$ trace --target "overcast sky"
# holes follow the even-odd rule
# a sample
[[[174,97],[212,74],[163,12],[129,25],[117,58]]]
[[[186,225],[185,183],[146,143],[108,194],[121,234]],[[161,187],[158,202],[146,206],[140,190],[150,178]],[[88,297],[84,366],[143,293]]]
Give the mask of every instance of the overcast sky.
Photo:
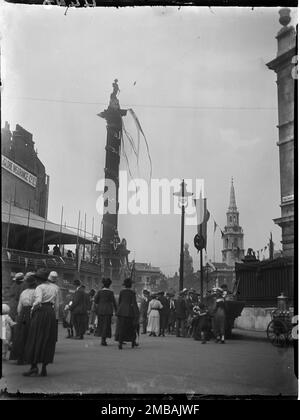
[[[272,231],[276,249],[280,248],[281,231],[272,219],[280,216],[279,157],[278,148],[276,75],[265,66],[277,55],[276,35],[281,26],[278,21],[278,8],[202,8],[198,7],[166,8],[141,7],[118,9],[107,8],[79,9],[70,8],[65,16],[65,8],[2,4],[1,18],[2,38],[2,74],[3,90],[2,121],[8,120],[13,130],[18,123],[32,133],[39,156],[50,176],[49,220],[60,222],[61,205],[64,205],[64,217],[68,225],[77,226],[78,211],[86,212],[90,231],[93,215],[98,234],[101,217],[96,211],[97,181],[104,176],[106,123],[96,115],[107,106],[113,80],[118,77],[121,92],[119,98],[121,106],[135,110],[148,140],[153,164],[153,178],[203,178],[209,211],[221,228],[225,226],[231,180],[233,176],[245,247],[260,249],[265,246]],[[179,267],[180,215],[127,216],[119,217],[119,237],[126,237],[131,258],[158,266],[167,274],[173,274]],[[195,270],[200,265],[193,243],[196,227],[186,226],[184,239],[189,243]],[[150,170],[144,147],[140,157],[140,174],[147,178]],[[208,258],[213,259],[213,222],[211,217],[208,227]],[[218,230],[215,236],[215,260],[221,261],[222,240]],[[131,133],[136,133],[128,115],[124,121]],[[127,150],[134,174],[134,155]],[[120,168],[127,169],[123,157]],[[297,14],[292,10],[294,21]]]

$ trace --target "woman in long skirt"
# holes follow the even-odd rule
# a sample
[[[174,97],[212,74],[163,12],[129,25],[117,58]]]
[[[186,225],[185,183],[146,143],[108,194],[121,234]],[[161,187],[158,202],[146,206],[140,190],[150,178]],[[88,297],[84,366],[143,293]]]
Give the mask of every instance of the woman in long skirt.
[[[115,299],[114,294],[109,288],[112,282],[109,278],[105,278],[102,280],[103,288],[99,291],[97,293],[94,300],[98,317],[98,323],[95,335],[101,337],[101,345],[107,346],[106,338],[111,338],[111,324],[113,312],[117,310],[117,307]]]
[[[47,376],[47,372],[46,367],[49,363],[53,363],[56,343],[56,317],[54,308],[57,302],[57,289],[53,284],[48,281],[49,270],[41,269],[36,273],[36,278],[40,280],[41,284],[35,289],[34,300],[31,312],[31,322],[25,350],[25,359],[32,365],[29,371],[22,374],[25,376],[38,376],[39,370],[37,364],[42,363],[42,367],[40,376]]]
[[[125,279],[123,284],[125,288],[121,290],[119,297],[118,307],[116,315],[117,315],[117,323],[115,336],[115,340],[119,342],[119,349],[121,350],[124,342],[132,342],[132,348],[138,346],[136,341],[137,335],[137,331],[139,320],[139,311],[136,299],[136,295],[135,292],[131,290],[132,282],[130,278]]]
[[[29,332],[31,317],[30,318],[31,310],[34,300],[34,296],[36,285],[35,273],[30,272],[25,275],[25,284],[27,288],[21,293],[18,304],[17,311],[18,315],[17,320],[17,324],[14,328],[14,334],[11,353],[10,358],[12,360],[17,360],[17,364],[21,365],[25,364],[25,348]]]
[[[148,319],[147,332],[150,332],[149,336],[156,336],[159,334],[160,330],[160,316],[159,309],[160,311],[163,307],[162,303],[158,300],[156,295],[152,295],[152,299],[149,303],[148,310]]]

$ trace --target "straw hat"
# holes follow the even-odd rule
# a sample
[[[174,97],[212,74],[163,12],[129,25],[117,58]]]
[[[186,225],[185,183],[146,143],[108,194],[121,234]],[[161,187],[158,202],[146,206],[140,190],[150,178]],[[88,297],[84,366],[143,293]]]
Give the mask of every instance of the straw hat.
[[[16,281],[20,282],[24,281],[24,273],[20,272],[19,272],[15,274],[13,278],[13,281]]]

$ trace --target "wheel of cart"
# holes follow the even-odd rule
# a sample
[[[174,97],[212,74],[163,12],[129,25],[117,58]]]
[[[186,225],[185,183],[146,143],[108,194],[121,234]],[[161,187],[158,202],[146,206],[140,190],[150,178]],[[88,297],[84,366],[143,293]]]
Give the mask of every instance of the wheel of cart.
[[[286,322],[281,319],[275,318],[273,319],[272,319],[268,325],[267,330],[267,336],[269,340],[273,345],[278,347],[282,347],[288,344],[289,340],[289,328]]]

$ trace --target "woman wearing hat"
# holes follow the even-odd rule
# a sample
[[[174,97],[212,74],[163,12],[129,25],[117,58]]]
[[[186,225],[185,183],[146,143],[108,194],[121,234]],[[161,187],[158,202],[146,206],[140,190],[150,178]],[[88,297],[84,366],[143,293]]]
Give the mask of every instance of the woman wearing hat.
[[[139,320],[139,311],[136,299],[135,291],[131,290],[132,284],[132,280],[129,278],[125,279],[123,284],[125,288],[121,290],[119,297],[117,313],[116,314],[118,318],[116,331],[115,338],[119,343],[119,349],[122,349],[122,344],[125,342],[132,342],[132,348],[139,345],[136,342],[137,331]]]
[[[40,376],[47,376],[46,366],[54,360],[56,341],[56,319],[54,307],[58,298],[57,293],[57,288],[48,280],[49,270],[41,269],[37,271],[35,277],[42,283],[36,287],[31,312],[31,320],[29,332],[25,350],[25,359],[32,365],[29,371],[23,374],[25,376],[37,376],[39,372],[37,364],[42,363],[42,368]]]
[[[9,294],[9,300],[10,314],[13,320],[16,321],[17,315],[17,308],[21,292],[24,290],[24,273],[20,272],[15,274],[12,280],[13,283],[12,283]]]
[[[103,287],[100,291],[98,291],[95,297],[96,312],[98,316],[98,322],[97,329],[95,335],[100,336],[101,338],[101,345],[107,346],[106,338],[111,338],[111,323],[113,312],[116,312],[117,307],[114,294],[109,288],[112,282],[109,278],[102,279]]]
[[[17,310],[18,315],[17,322],[15,329],[11,353],[10,358],[12,360],[17,360],[17,365],[23,365],[25,361],[25,348],[29,332],[31,317],[30,317],[32,306],[34,301],[36,284],[35,272],[28,272],[25,276],[25,287],[27,287],[21,294],[19,300]]]
[[[149,336],[156,336],[159,334],[160,330],[160,315],[159,311],[163,309],[163,306],[161,302],[160,302],[155,294],[154,294],[150,297],[152,298],[149,304],[148,309],[148,322],[147,331],[150,333]]]

